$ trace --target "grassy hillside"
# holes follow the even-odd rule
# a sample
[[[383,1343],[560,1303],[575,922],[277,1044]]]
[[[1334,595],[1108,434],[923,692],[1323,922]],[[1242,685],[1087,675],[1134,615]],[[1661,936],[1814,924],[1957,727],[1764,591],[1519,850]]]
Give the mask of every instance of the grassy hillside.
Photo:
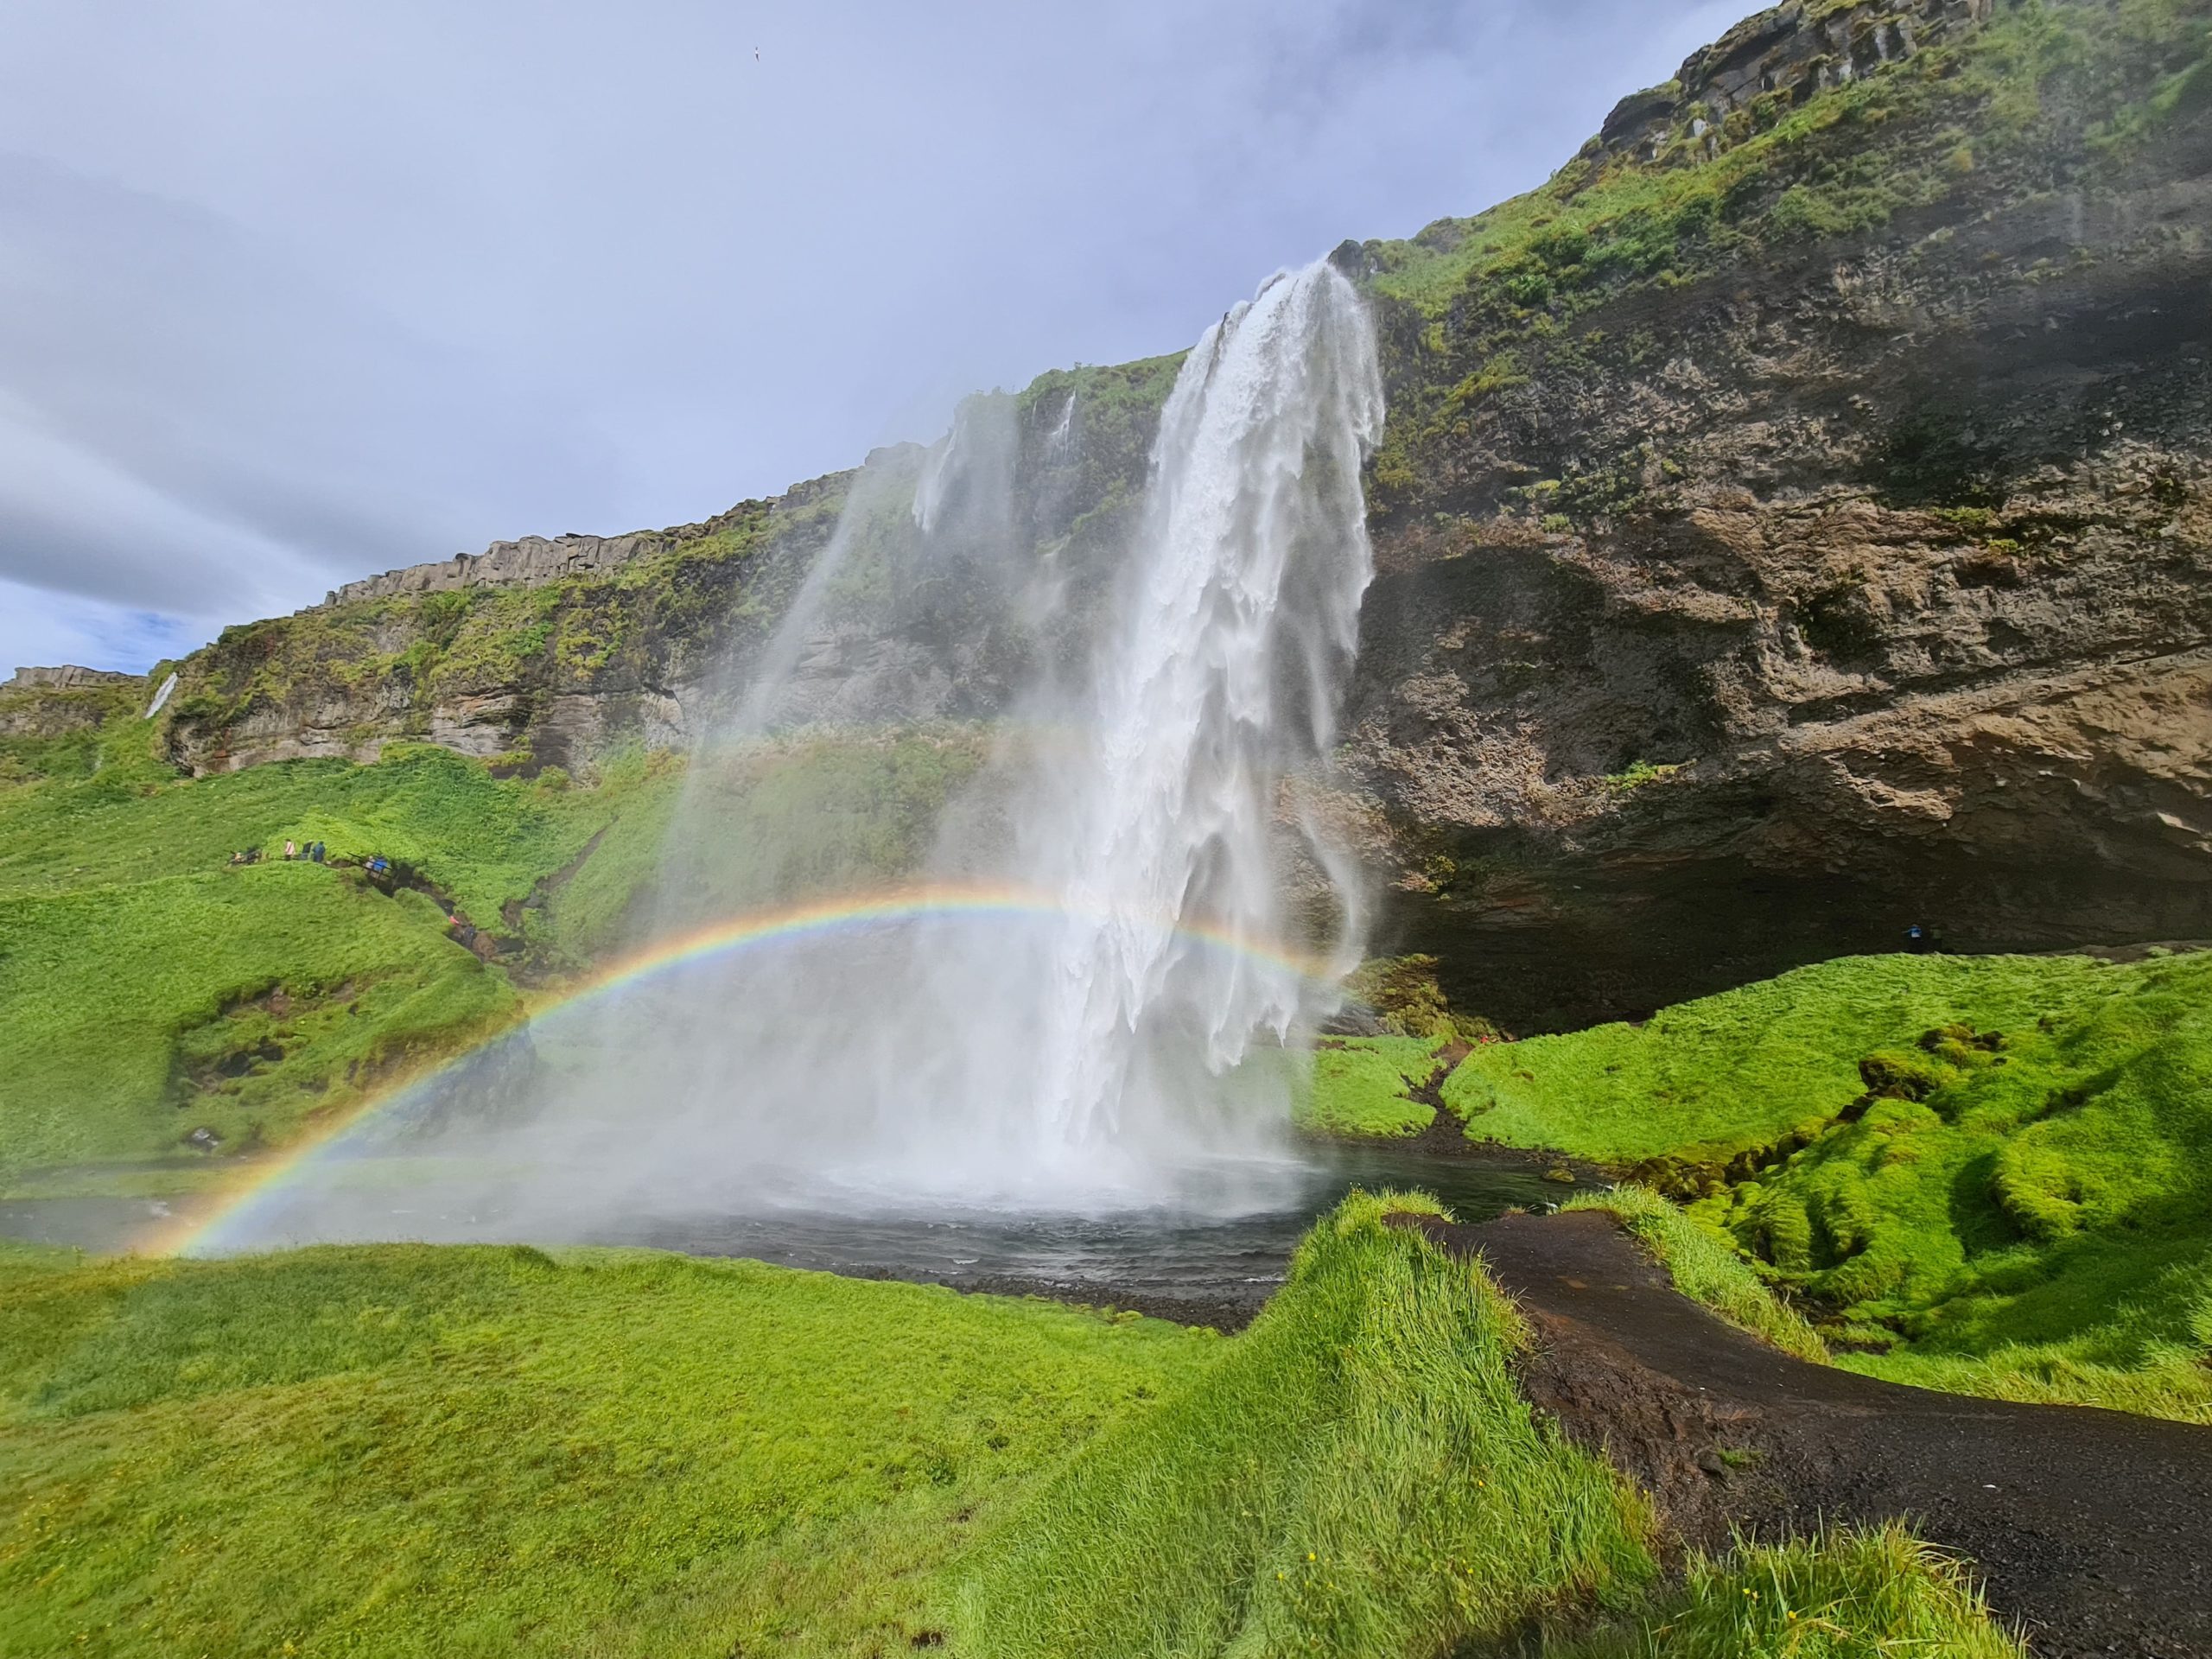
[[[463,948],[429,891],[378,891],[353,865],[378,852],[546,967],[578,962],[610,940],[674,798],[674,773],[638,754],[613,761],[596,788],[494,779],[481,764],[439,749],[400,747],[375,766],[302,760],[191,781],[161,761],[130,693],[95,728],[53,739],[0,737],[13,782],[0,785],[0,1173],[93,1161],[173,1159],[281,1143],[315,1114],[339,1110],[407,1065],[454,1050],[518,1016],[520,1002],[507,975]],[[576,887],[559,909],[548,909],[548,891],[622,823],[633,867]],[[326,842],[332,864],[281,861],[284,840]],[[260,849],[269,861],[232,868],[233,852]]]
[[[1476,1137],[1523,1146],[1545,1146],[1603,1162],[1627,1164],[1664,1156],[1681,1164],[1724,1164],[1737,1154],[1823,1127],[1865,1090],[1857,1062],[1870,1052],[1958,1020],[2014,1029],[2107,984],[2107,967],[2089,958],[1928,957],[1850,957],[1665,1009],[1641,1026],[1622,1023],[1476,1049],[1444,1084],[1444,1098]]]
[[[882,884],[912,868],[950,791],[981,760],[987,738],[976,731],[822,733],[710,759],[688,782],[679,757],[618,747],[584,780],[550,768],[533,779],[495,777],[483,762],[429,746],[390,744],[375,765],[301,760],[188,779],[162,760],[137,686],[71,696],[65,730],[0,735],[0,1184],[19,1184],[31,1170],[148,1160],[177,1165],[181,1181],[200,1160],[280,1144],[416,1066],[455,1052],[520,1016],[526,997],[517,987],[580,973],[634,936],[639,901],[659,885],[700,920],[799,894]],[[463,946],[448,912],[455,910],[498,944],[488,963]],[[378,853],[398,865],[404,884],[387,893],[357,868]],[[285,840],[327,843],[330,864],[282,861]],[[251,848],[265,861],[234,868],[232,855]]]
[[[828,893],[861,890],[894,880],[917,868],[933,844],[939,817],[957,789],[983,764],[995,735],[988,726],[947,722],[925,728],[804,731],[696,759],[657,881],[678,913],[702,919]]]
[[[1786,1628],[1797,1654],[1872,1655],[1940,1637],[1948,1653],[2010,1653],[1953,1576],[1899,1535],[1830,1539],[1703,1565],[1656,1601],[1643,1500],[1532,1418],[1508,1370],[1519,1322],[1480,1271],[1381,1219],[1395,1201],[1357,1197],[1308,1236],[1284,1293],[1234,1340],[1132,1317],[658,1253],[412,1247],[331,1248],[226,1262],[69,1263],[56,1251],[0,1254],[0,1649],[13,1652],[349,1655],[893,1655],[933,1646],[966,1656],[1354,1653],[1424,1659],[1548,1625],[1547,1653],[1628,1654],[1655,1628],[1702,1631],[1700,1654],[1751,1654]]]
[[[210,1150],[243,1151],[286,1139],[313,1110],[340,1108],[414,1055],[446,1051],[515,1016],[517,995],[505,979],[451,939],[436,906],[417,893],[386,899],[351,872],[283,862],[249,870],[181,875],[50,897],[0,896],[0,1172]]]
[[[321,1250],[221,1263],[113,1262],[68,1269],[0,1269],[0,1650],[22,1654],[567,1655],[906,1652],[935,1632],[931,1578],[1039,1475],[1110,1422],[1200,1376],[1223,1345],[1215,1336],[1045,1305],[667,1255],[401,1248]]]
[[[1663,1012],[1643,1027],[1612,1026],[1475,1052],[1446,1082],[1443,1095],[1474,1135],[1642,1165],[1642,1175],[1689,1201],[1691,1217],[1754,1258],[1771,1281],[1799,1297],[1848,1365],[1899,1381],[2029,1399],[2077,1400],[2212,1421],[2212,1180],[2202,1153],[2212,1138],[2212,953],[2111,965],[2087,958],[1873,957],[1834,962]]]

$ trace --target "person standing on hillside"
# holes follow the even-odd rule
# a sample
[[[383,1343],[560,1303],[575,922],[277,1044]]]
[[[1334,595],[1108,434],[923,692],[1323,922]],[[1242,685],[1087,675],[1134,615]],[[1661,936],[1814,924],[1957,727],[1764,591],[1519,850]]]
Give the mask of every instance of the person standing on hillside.
[[[297,848],[295,841],[289,839],[284,842],[283,857],[287,861],[295,861],[297,856]]]

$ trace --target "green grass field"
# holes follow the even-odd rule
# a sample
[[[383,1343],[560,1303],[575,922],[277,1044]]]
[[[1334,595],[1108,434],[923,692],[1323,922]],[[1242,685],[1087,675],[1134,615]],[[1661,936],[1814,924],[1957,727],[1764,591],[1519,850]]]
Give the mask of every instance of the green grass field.
[[[193,1185],[207,1159],[280,1145],[413,1070],[449,1056],[520,1017],[517,965],[542,982],[584,972],[633,936],[640,898],[672,881],[690,913],[706,917],[804,893],[880,885],[911,868],[950,790],[980,759],[984,740],[975,732],[826,734],[710,762],[690,785],[678,758],[617,748],[588,779],[495,778],[483,763],[426,745],[391,745],[375,765],[299,760],[192,780],[165,764],[137,686],[67,695],[66,712],[103,709],[104,722],[48,736],[0,736],[0,1190],[142,1191]],[[493,967],[461,948],[431,893],[404,887],[387,897],[347,868],[380,852],[509,946]],[[716,823],[713,857],[664,858],[684,811]],[[282,862],[284,841],[326,842],[332,865]],[[236,868],[230,855],[250,848],[270,861]]]
[[[1704,1238],[1731,1242],[1813,1316],[1842,1364],[1901,1382],[2023,1399],[2084,1402],[2212,1421],[2212,953],[2110,965],[2086,958],[1867,957],[1836,961],[1662,1012],[1643,1027],[1615,1026],[1477,1051],[1448,1078],[1443,1094],[1475,1135],[1631,1164],[1685,1198]]]
[[[1430,1081],[1439,1067],[1444,1040],[1421,1037],[1387,1036],[1374,1038],[1324,1038],[1314,1052],[1312,1077],[1297,1096],[1297,1116],[1300,1128],[1320,1135],[1395,1138],[1419,1134],[1434,1121],[1435,1107],[1412,1097],[1412,1090]]]
[[[1701,1565],[1675,1590],[1656,1580],[1645,1500],[1533,1419],[1508,1370],[1520,1322],[1480,1271],[1382,1217],[1426,1201],[1354,1197],[1308,1236],[1284,1292],[1235,1339],[1124,1315],[650,1252],[404,1246],[328,1248],[221,1262],[77,1261],[57,1250],[0,1249],[0,1650],[11,1653],[506,1656],[899,1655],[932,1645],[976,1657],[1480,1653],[1540,1622],[1561,1655],[1641,1654],[1643,1632],[1695,1625],[1701,1654],[1872,1655],[1940,1631],[1965,1644],[1925,1651],[2005,1655],[1968,1596],[1901,1536],[1835,1541]],[[1772,1646],[1792,1608],[1832,1645]]]
[[[238,1262],[0,1266],[0,1651],[16,1653],[433,1656],[903,1652],[935,1629],[938,1574],[1033,1479],[1106,1426],[1204,1376],[1224,1345],[1214,1335],[1047,1305],[645,1253],[548,1257],[529,1249],[394,1248],[315,1250]]]
[[[675,772],[638,754],[614,757],[598,788],[493,779],[481,764],[436,748],[398,747],[376,766],[301,760],[194,780],[178,777],[155,753],[153,731],[132,707],[116,709],[101,728],[64,740],[4,740],[11,781],[0,784],[0,1183],[55,1166],[172,1160],[276,1145],[412,1066],[454,1052],[516,1018],[520,1004],[510,980],[455,943],[441,907],[422,891],[376,892],[357,871],[296,861],[231,867],[232,852],[323,840],[334,861],[381,854],[413,868],[480,924],[523,937],[549,964],[580,960],[611,938],[639,870],[576,887],[575,906],[550,910],[543,887],[619,823],[650,851],[674,797]]]
[[[417,893],[385,898],[353,874],[302,863],[177,876],[47,898],[0,897],[0,1172],[190,1154],[195,1132],[234,1152],[283,1142],[315,1111],[340,1109],[415,1056],[446,1052],[515,1016],[518,998],[505,979],[450,939],[435,906]]]

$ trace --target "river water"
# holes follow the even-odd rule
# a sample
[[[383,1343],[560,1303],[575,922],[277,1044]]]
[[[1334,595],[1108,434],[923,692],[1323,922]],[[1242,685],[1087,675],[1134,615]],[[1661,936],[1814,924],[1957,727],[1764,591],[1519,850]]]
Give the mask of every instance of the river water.
[[[642,1206],[628,1218],[594,1207],[564,1227],[533,1205],[527,1227],[509,1226],[484,1206],[480,1179],[442,1181],[416,1168],[404,1185],[362,1181],[340,1216],[331,1212],[327,1190],[315,1194],[319,1214],[265,1222],[259,1244],[272,1248],[296,1242],[369,1239],[652,1247],[704,1256],[745,1257],[798,1268],[1017,1294],[1033,1293],[1232,1325],[1249,1316],[1281,1282],[1300,1236],[1351,1190],[1421,1190],[1440,1198],[1463,1220],[1485,1219],[1514,1206],[1539,1210],[1571,1191],[1519,1163],[1378,1147],[1321,1149],[1277,1166],[1265,1205],[1225,1215],[1185,1207],[1129,1208],[1097,1215],[910,1205],[848,1212],[754,1201],[743,1208]],[[162,1198],[62,1198],[0,1202],[0,1236],[106,1253],[173,1243],[214,1205],[211,1198],[186,1196]]]

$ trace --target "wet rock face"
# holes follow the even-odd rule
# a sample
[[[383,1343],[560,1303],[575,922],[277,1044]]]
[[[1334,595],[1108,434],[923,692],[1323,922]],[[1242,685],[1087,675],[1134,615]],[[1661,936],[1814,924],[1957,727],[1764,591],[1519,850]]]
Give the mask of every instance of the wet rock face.
[[[1404,944],[1445,957],[1456,1000],[1525,1030],[1620,1016],[1840,950],[1897,949],[1915,921],[1960,950],[2027,949],[2212,933],[2212,148],[2202,139],[2136,188],[2094,200],[2059,195],[1987,218],[1916,225],[1878,244],[1737,272],[1667,297],[1630,296],[1580,319],[1575,342],[1473,410],[1465,431],[1426,453],[1420,491],[1381,524],[1353,715],[1353,769],[1394,825],[1395,924]]]

